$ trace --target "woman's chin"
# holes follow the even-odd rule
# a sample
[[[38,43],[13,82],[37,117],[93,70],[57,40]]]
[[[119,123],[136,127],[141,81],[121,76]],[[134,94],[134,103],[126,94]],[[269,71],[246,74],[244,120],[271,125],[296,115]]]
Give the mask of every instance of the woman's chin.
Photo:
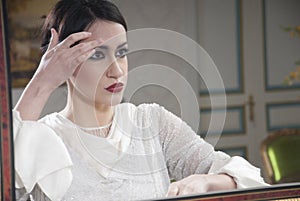
[[[102,97],[95,101],[98,103],[103,104],[110,106],[114,106],[117,105],[121,103],[123,99],[123,94],[121,93],[117,94],[112,95],[114,96],[107,97],[103,98],[105,97]]]

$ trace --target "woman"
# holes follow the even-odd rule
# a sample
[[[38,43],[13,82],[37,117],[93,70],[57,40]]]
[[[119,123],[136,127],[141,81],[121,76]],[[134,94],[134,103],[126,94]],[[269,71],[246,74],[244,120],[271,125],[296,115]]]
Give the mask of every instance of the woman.
[[[193,130],[178,117],[157,104],[142,104],[138,106],[128,103],[120,103],[126,85],[128,64],[126,54],[128,50],[126,34],[127,28],[125,20],[115,5],[105,0],[60,0],[51,11],[44,24],[42,43],[43,56],[36,72],[30,82],[26,87],[14,110],[14,127],[16,184],[19,194],[30,194],[37,200],[124,200],[147,199],[158,197],[182,195],[186,194],[266,185],[260,175],[259,170],[240,157],[231,158],[224,153],[214,151],[213,147],[197,136]],[[68,92],[67,104],[63,110],[38,120],[40,114],[51,93],[64,82],[67,82]],[[170,184],[170,178],[177,181]]]

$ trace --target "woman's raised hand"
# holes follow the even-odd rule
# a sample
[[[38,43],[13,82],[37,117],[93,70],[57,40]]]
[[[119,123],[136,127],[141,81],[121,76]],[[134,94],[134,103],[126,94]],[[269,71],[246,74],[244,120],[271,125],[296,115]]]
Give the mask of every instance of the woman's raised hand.
[[[94,52],[96,47],[101,45],[103,41],[97,40],[93,40],[82,42],[74,46],[74,44],[87,39],[92,35],[88,32],[80,32],[72,34],[66,38],[66,39],[59,43],[58,34],[55,29],[51,29],[51,37],[49,45],[44,55],[43,55],[37,70],[25,89],[15,107],[15,110],[19,111],[20,115],[23,120],[37,120],[49,97],[52,92],[63,83],[70,78],[78,66],[88,59]]]
[[[86,32],[80,32],[72,34],[62,41],[63,42],[58,43],[58,34],[55,29],[51,29],[51,37],[50,42],[46,51],[41,60],[38,68],[33,78],[45,87],[46,87],[50,90],[54,90],[68,79],[73,74],[77,67],[85,61],[94,53],[94,49],[103,42],[98,40],[94,40],[87,42],[83,42],[73,46],[72,45],[78,42],[86,39],[90,37],[92,33]]]

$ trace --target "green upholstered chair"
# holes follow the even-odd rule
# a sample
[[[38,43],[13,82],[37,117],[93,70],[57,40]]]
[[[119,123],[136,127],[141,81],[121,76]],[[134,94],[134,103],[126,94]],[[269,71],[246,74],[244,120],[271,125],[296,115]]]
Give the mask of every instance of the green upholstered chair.
[[[281,183],[296,182],[300,182],[300,129],[284,129],[282,130],[276,131],[270,134],[262,143],[261,149],[261,153],[266,170],[270,180],[274,184]]]

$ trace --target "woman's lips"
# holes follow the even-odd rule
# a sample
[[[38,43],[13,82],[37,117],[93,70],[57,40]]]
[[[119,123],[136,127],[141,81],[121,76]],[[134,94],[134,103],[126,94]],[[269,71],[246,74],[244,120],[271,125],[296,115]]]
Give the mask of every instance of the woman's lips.
[[[105,89],[110,92],[113,93],[117,93],[123,90],[124,84],[120,82],[119,83],[115,83],[106,88]]]

